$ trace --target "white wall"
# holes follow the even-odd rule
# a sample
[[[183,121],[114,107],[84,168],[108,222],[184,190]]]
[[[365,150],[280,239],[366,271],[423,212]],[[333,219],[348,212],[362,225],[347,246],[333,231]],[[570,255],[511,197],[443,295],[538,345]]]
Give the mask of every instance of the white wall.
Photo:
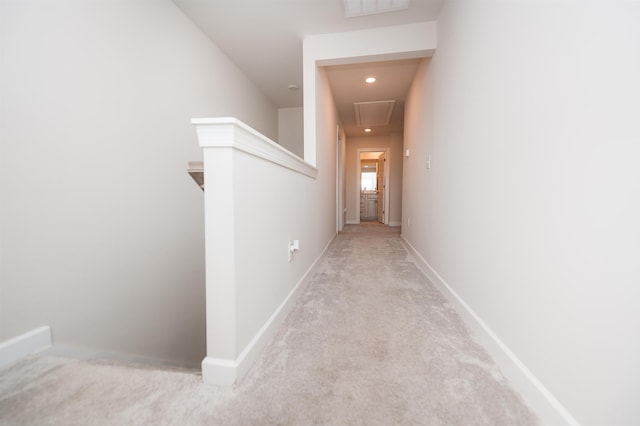
[[[186,173],[187,161],[203,158],[190,119],[195,116],[236,116],[272,138],[277,138],[277,111],[244,75],[168,0],[54,1],[3,0],[0,4],[0,38],[2,58],[0,69],[0,200],[0,341],[45,324],[52,326],[54,344],[67,344],[138,355],[180,363],[198,364],[205,354],[203,193]]]
[[[237,277],[238,331],[236,342],[236,357],[251,344],[251,340],[258,335],[271,316],[317,259],[336,233],[336,161],[338,117],[326,73],[323,69],[318,69],[316,81],[318,94],[316,108],[318,115],[316,142],[317,177],[312,179],[278,167],[248,155],[237,156],[235,167],[238,173],[234,190],[236,195],[235,209]],[[290,263],[287,259],[287,243],[295,239],[300,240],[300,250]],[[247,179],[246,171],[253,171],[252,179]]]
[[[327,239],[327,236],[332,235],[336,232],[336,214],[337,202],[336,197],[337,161],[338,115],[325,69],[318,68],[315,81],[316,86],[315,109],[316,113],[315,136],[316,146],[315,155],[318,172],[318,185],[312,196],[320,197],[313,206],[318,209],[307,223],[314,229],[315,240],[319,242]],[[319,245],[314,251],[319,250]]]
[[[411,148],[411,157],[405,160],[403,219],[405,237],[441,276],[576,419],[583,424],[639,424],[640,418],[636,395],[640,394],[640,350],[638,301],[640,297],[640,170],[636,163],[640,155],[640,78],[640,4],[628,2],[512,2],[496,1],[472,2],[447,1],[438,24],[438,50],[429,64],[425,62],[419,70],[406,107],[405,148]],[[423,166],[429,153],[432,161],[430,170]]]
[[[203,362],[203,378],[206,384],[231,385],[241,379],[282,320],[299,292],[304,288],[304,279],[336,233],[336,198],[337,114],[325,70],[317,70],[318,103],[317,150],[317,168],[303,161],[286,150],[238,123],[225,120],[199,120],[196,124],[204,155],[206,197],[207,285],[207,357]],[[289,260],[288,243],[299,239],[299,251]]]
[[[278,143],[293,153],[302,158],[304,158],[304,142],[303,107],[298,107],[296,108],[282,108],[278,109]]]
[[[339,166],[337,176],[338,181],[337,183],[336,202],[338,206],[337,219],[338,231],[342,231],[346,222],[346,214],[347,204],[346,199],[347,195],[346,178],[346,148],[347,138],[343,128],[340,124],[337,130],[339,142],[336,164]]]
[[[402,169],[403,165],[402,154],[403,145],[402,134],[394,134],[389,136],[356,137],[348,138],[346,145],[346,183],[347,223],[356,223],[358,219],[358,213],[360,208],[359,183],[358,150],[367,148],[388,149],[389,155],[387,161],[389,165],[389,221],[389,225],[399,225],[401,221],[402,193]]]

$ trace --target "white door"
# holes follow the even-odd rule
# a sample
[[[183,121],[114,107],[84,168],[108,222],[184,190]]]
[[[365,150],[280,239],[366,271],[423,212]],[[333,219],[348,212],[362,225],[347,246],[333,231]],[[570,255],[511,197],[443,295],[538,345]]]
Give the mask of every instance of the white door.
[[[377,176],[377,220],[381,223],[385,223],[384,197],[385,189],[385,178],[384,180],[386,156],[384,152],[378,157]]]

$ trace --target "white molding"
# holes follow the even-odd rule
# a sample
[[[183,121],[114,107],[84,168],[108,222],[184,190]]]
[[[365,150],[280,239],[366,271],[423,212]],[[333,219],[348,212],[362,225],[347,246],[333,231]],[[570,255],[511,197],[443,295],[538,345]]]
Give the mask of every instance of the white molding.
[[[236,118],[226,117],[222,118],[195,118],[190,121],[196,128],[199,143],[202,148],[232,148],[249,154],[310,177],[315,179],[317,175],[317,168],[268,138]]]
[[[200,362],[189,362],[150,357],[131,353],[108,351],[103,349],[87,346],[68,344],[56,344],[42,352],[46,355],[58,357],[71,358],[79,360],[86,360],[97,359],[111,361],[117,363],[150,366],[165,369],[200,370]]]
[[[49,326],[43,326],[0,343],[0,369],[27,355],[43,350],[51,346],[51,331]]]
[[[229,387],[235,385],[238,380],[238,362],[210,357],[206,356],[203,360],[201,365],[202,371],[202,379],[205,384]]]
[[[570,413],[524,364],[495,333],[473,310],[419,253],[410,243],[405,236],[401,235],[402,241],[416,260],[419,268],[430,281],[435,284],[456,310],[463,318],[468,326],[474,330],[476,335],[481,341],[515,389],[519,392],[540,418],[542,424],[558,424],[579,425],[578,421]]]
[[[349,225],[355,225],[360,224],[360,221],[357,219],[347,219],[346,224]]]
[[[389,222],[388,226],[393,227],[399,227],[401,226],[401,222],[399,221],[392,221],[394,222]]]
[[[239,383],[257,359],[291,309],[300,292],[306,287],[306,280],[325,256],[330,246],[337,236],[336,232],[326,245],[323,250],[267,321],[263,325],[243,350],[236,360],[207,357],[202,361],[202,377],[205,384],[225,386],[232,386]]]

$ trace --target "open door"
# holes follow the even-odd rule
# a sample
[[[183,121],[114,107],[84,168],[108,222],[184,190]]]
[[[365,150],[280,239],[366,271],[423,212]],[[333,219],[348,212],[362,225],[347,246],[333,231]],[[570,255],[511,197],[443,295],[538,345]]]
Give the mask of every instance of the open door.
[[[384,197],[385,191],[385,168],[386,156],[384,152],[378,157],[377,174],[377,197],[378,201],[377,208],[377,220],[381,223],[385,223]]]

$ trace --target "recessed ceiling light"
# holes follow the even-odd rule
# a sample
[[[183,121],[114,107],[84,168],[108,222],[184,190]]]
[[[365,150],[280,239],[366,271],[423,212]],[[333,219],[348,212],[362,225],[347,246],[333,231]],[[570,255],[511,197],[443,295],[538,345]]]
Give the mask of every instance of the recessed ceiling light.
[[[376,78],[374,77],[367,77],[365,80],[366,83],[371,84],[375,82],[376,80]]]
[[[370,128],[365,128],[364,131],[368,133],[372,131]]]

